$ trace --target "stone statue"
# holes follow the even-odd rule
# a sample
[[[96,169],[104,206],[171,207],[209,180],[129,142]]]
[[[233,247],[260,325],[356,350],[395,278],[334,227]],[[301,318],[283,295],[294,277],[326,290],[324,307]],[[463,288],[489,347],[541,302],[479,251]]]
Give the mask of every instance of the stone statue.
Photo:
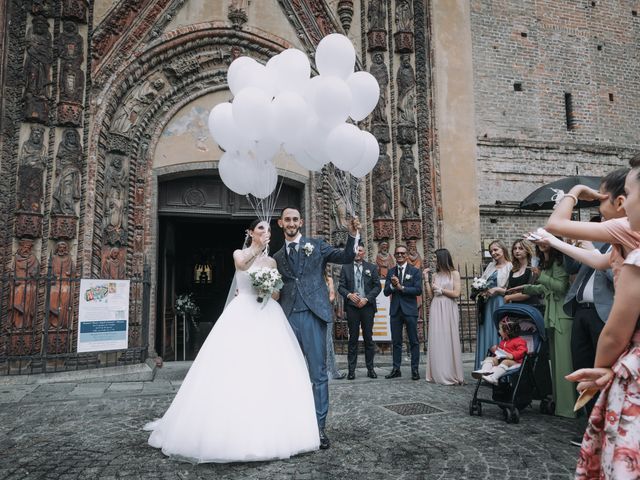
[[[112,133],[126,134],[136,122],[144,109],[150,105],[164,87],[166,83],[161,79],[156,79],[152,81],[149,80],[134,88],[122,105],[115,113],[110,129]]]
[[[382,53],[378,52],[373,54],[373,62],[369,72],[377,79],[380,89],[380,98],[372,113],[372,124],[388,124],[388,120],[386,108],[387,106],[387,93],[389,81],[389,76],[386,64],[384,62],[384,57]]]
[[[76,215],[75,203],[81,198],[81,180],[82,148],[78,131],[74,129],[69,128],[64,130],[63,137],[59,145],[56,157],[56,178],[54,186],[52,210],[53,214]]]
[[[72,18],[83,23],[87,22],[86,21],[87,13],[87,0],[62,0],[62,18]]]
[[[396,27],[397,31],[402,32],[413,32],[413,14],[411,4],[411,0],[396,0],[395,15],[395,19]]]
[[[369,26],[369,30],[386,30],[386,0],[370,0],[367,12],[367,18]]]
[[[29,329],[33,326],[36,309],[37,291],[37,280],[31,277],[36,277],[39,273],[39,263],[33,251],[34,242],[30,239],[21,239],[18,244],[18,248],[15,255],[14,272],[15,279],[13,289],[11,292],[11,325],[17,329]]]
[[[389,252],[389,242],[385,240],[381,240],[378,245],[378,253],[376,257],[376,264],[378,267],[380,278],[386,278],[389,269],[393,268],[396,263],[394,257]]]
[[[122,155],[117,154],[113,154],[109,156],[110,161],[105,174],[105,195],[104,200],[105,204],[104,227],[107,242],[112,245],[119,243],[123,243],[125,236],[126,221],[125,214],[125,204],[127,188],[127,174],[124,168]]]
[[[347,211],[346,202],[342,195],[335,190],[331,188],[332,197],[331,208],[332,232],[347,231],[347,221],[348,215]]]
[[[400,124],[409,125],[415,125],[415,91],[416,83],[414,71],[411,62],[411,58],[409,54],[403,54],[401,57],[400,66],[397,72],[396,82],[398,87],[398,102],[397,107]]]
[[[41,16],[34,16],[32,22],[32,28],[28,30],[27,37],[26,55],[24,64],[25,84],[25,96],[35,98],[47,100],[50,96],[49,91],[49,87],[51,83],[50,76],[51,67],[53,60],[53,53],[52,40],[47,19]]]
[[[60,35],[58,46],[58,50],[61,63],[59,82],[60,96],[60,101],[68,101],[78,103],[82,103],[84,91],[84,73],[81,68],[84,53],[84,43],[83,39],[78,32],[77,24],[71,21],[65,21],[63,24],[63,31]]]
[[[386,152],[386,145],[379,141],[380,153],[376,166],[374,167],[372,176],[373,190],[375,201],[373,206],[374,210],[374,218],[392,218],[392,187],[391,183],[392,175],[390,158]]]
[[[101,277],[107,279],[125,279],[125,267],[124,260],[120,258],[120,250],[115,247],[108,250],[108,255],[103,259],[101,271]]]
[[[419,203],[418,180],[418,172],[414,164],[414,159],[411,145],[401,145],[402,153],[399,166],[400,172],[400,201],[404,209],[404,213],[403,218],[419,218]]]
[[[18,208],[20,211],[40,213],[43,194],[43,174],[46,167],[47,156],[46,147],[44,140],[45,127],[38,125],[32,125],[29,137],[23,144],[19,160],[17,195]]]
[[[421,257],[417,249],[417,244],[416,240],[412,239],[407,241],[407,262],[417,268],[421,270],[423,262]]]
[[[34,16],[38,15],[49,16],[52,14],[53,10],[51,3],[51,0],[31,0],[31,12]]]
[[[70,279],[74,277],[75,273],[74,265],[69,254],[67,241],[59,241],[56,245],[55,254],[52,259],[51,274],[55,279],[51,286],[50,299],[50,304],[49,327],[66,329],[69,325],[72,305],[71,300],[71,283]]]

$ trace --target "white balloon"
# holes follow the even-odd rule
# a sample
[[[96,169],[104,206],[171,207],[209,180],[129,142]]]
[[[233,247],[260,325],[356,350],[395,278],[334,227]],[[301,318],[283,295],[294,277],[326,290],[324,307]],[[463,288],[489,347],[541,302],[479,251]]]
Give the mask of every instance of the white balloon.
[[[254,87],[247,87],[242,90],[235,96],[232,106],[233,117],[237,126],[243,134],[249,138],[256,140],[264,137],[268,130],[269,123],[271,122],[271,104],[270,97],[263,91]]]
[[[325,36],[318,45],[315,56],[316,65],[320,74],[336,76],[346,80],[349,75],[354,72],[355,58],[356,60],[355,50],[352,43],[346,36],[336,33]]]
[[[362,131],[361,135],[364,141],[364,151],[357,165],[351,169],[352,175],[358,178],[362,178],[372,171],[378,160],[380,152],[379,144],[374,135],[366,131]]]
[[[208,118],[208,125],[209,131],[214,141],[225,151],[229,151],[237,149],[239,143],[238,132],[232,112],[232,105],[228,102],[224,102],[216,105],[211,111]]]
[[[278,59],[272,65],[276,73],[278,92],[294,92],[302,94],[310,77],[311,69],[309,61],[306,55],[302,51],[292,48],[284,51],[277,55]],[[273,70],[269,67],[268,70]]]
[[[255,61],[249,62],[243,62],[234,73],[230,79],[228,76],[228,82],[231,92],[236,96],[246,88],[253,87],[261,90],[271,98],[273,97],[276,87],[276,79],[272,72],[267,70],[265,66]]]
[[[372,112],[379,100],[380,94],[380,89],[377,81],[374,76],[367,72],[359,71],[350,75],[346,81],[352,95],[352,100],[351,109],[349,115],[353,120],[358,121],[363,120]]]
[[[305,127],[306,121],[310,115],[310,110],[304,99],[300,94],[293,92],[282,92],[275,97],[272,103],[273,113],[273,131],[277,138],[285,142],[292,140],[298,137],[301,130]]]
[[[281,148],[281,142],[275,138],[268,135],[255,142],[254,150],[256,159],[265,160],[271,160],[274,156]]]
[[[324,167],[325,163],[317,159],[312,157],[304,150],[298,150],[294,155],[296,161],[304,168],[311,171],[319,171]]]
[[[237,58],[231,63],[227,72],[227,83],[231,91],[234,95],[247,85],[242,85],[246,81],[241,72],[243,68],[249,65],[253,65],[259,63],[254,59],[247,56],[242,56]]]
[[[333,76],[325,77],[322,75],[315,85],[315,91],[313,94],[313,106],[321,124],[328,128],[331,128],[346,121],[351,110],[352,96],[348,86],[344,81],[337,77]]]
[[[262,160],[258,159],[254,163],[255,174],[253,184],[250,193],[259,198],[265,198],[273,192],[277,186],[278,178],[277,170],[274,164],[269,160]]]
[[[303,150],[320,165],[324,165],[330,161],[326,146],[326,141],[330,131],[324,127],[319,121],[317,117],[312,116],[305,127],[300,136],[300,141],[298,145],[298,150]]]
[[[234,152],[225,152],[219,161],[218,170],[220,177],[224,184],[231,190],[241,195],[246,195],[254,187],[254,171],[251,167],[251,161],[248,157],[240,155]]]
[[[326,145],[327,152],[332,163],[337,167],[345,171],[349,171],[358,164],[362,156],[364,149],[364,138],[361,131],[355,125],[344,123],[332,129],[327,138]]]

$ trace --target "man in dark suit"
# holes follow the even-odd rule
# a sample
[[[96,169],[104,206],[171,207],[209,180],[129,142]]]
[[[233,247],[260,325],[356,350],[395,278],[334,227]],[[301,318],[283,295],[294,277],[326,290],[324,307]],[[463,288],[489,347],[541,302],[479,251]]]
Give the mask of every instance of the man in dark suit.
[[[345,299],[345,309],[349,330],[348,357],[348,374],[347,379],[351,380],[355,379],[355,371],[357,364],[358,344],[359,332],[361,327],[365,348],[365,361],[369,378],[378,378],[374,368],[374,362],[375,346],[373,340],[373,329],[374,317],[377,310],[376,305],[376,299],[381,290],[380,280],[376,265],[364,261],[365,251],[363,244],[359,246],[353,263],[342,267],[338,291]]]
[[[344,249],[334,248],[321,239],[302,236],[300,231],[303,224],[303,220],[298,208],[286,207],[282,212],[278,222],[284,233],[285,245],[273,255],[284,284],[280,292],[279,301],[306,358],[313,389],[320,439],[320,449],[329,448],[330,443],[325,431],[325,423],[329,406],[328,378],[326,368],[326,325],[334,319],[324,275],[326,263],[345,264],[351,263],[355,256],[355,238],[360,227],[359,219],[353,218],[349,225],[349,235]]]
[[[400,370],[402,351],[402,328],[405,323],[410,344],[412,379],[419,380],[419,357],[420,353],[417,326],[418,318],[418,310],[417,297],[422,294],[422,280],[421,271],[407,262],[407,247],[403,245],[397,245],[395,249],[396,266],[388,271],[384,289],[384,296],[391,296],[390,309],[390,319],[393,350],[393,367],[391,372],[384,377],[388,379],[402,376]]]

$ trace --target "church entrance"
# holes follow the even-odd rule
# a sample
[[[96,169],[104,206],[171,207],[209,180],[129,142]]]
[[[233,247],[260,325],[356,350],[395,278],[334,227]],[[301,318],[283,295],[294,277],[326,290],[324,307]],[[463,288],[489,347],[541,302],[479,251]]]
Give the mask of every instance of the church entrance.
[[[232,255],[234,250],[242,247],[247,227],[256,216],[246,198],[234,194],[225,188],[217,176],[199,176],[160,182],[158,209],[159,216],[157,282],[156,350],[165,361],[180,360],[193,360],[223,310],[228,297],[235,270]],[[285,205],[301,205],[301,189],[284,184],[277,202],[276,212]],[[284,236],[275,219],[271,223],[272,232],[271,253],[282,247]],[[182,314],[180,305],[187,299],[199,309],[198,315]]]

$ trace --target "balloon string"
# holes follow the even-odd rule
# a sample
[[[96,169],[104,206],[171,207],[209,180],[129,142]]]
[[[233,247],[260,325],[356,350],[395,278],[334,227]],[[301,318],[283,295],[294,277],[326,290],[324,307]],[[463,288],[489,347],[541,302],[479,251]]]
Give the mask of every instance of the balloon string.
[[[344,202],[347,213],[353,217],[356,216],[351,197],[351,188],[350,173],[344,171],[342,175],[337,174],[334,166],[334,171],[332,172],[333,182],[328,181],[330,187],[335,194],[335,196],[341,198]]]
[[[246,197],[257,217],[262,221],[270,222],[270,221],[274,214],[277,201],[281,191],[284,180],[284,177],[281,177],[278,187],[273,192],[263,199],[258,198],[251,194],[247,194]]]

